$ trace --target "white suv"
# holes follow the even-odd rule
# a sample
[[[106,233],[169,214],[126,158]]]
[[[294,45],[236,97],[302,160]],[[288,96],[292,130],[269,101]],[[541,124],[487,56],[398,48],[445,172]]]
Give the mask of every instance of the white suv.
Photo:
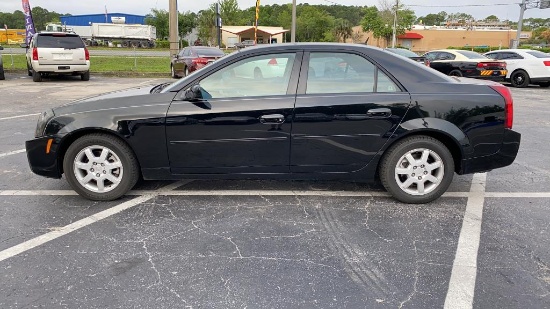
[[[82,80],[86,81],[90,79],[90,74],[89,70],[90,66],[89,53],[80,37],[76,34],[60,32],[42,32],[34,35],[27,49],[26,57],[27,61],[28,74],[33,77],[33,81],[40,82],[44,75],[53,74],[61,74],[80,75]]]

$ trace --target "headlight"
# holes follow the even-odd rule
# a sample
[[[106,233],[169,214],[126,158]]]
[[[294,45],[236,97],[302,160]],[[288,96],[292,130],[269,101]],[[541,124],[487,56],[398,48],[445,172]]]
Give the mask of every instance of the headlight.
[[[44,131],[48,122],[55,116],[54,111],[50,109],[40,114],[38,120],[35,132],[35,138],[41,137],[44,135]]]

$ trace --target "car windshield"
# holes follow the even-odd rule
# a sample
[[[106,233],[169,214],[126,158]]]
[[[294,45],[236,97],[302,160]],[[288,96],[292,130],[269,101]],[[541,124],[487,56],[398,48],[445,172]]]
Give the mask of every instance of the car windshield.
[[[458,53],[464,56],[469,59],[480,59],[487,58],[487,57],[481,54],[475,52],[469,51],[455,51]]]
[[[81,38],[78,36],[62,34],[54,34],[50,35],[40,35],[37,37],[36,46],[40,48],[64,48],[68,49],[85,48],[84,44]]]
[[[535,57],[540,58],[550,58],[550,55],[539,51],[527,51],[526,53]]]
[[[387,50],[396,54],[407,57],[417,57],[419,56],[415,53],[409,50],[397,48],[393,49],[394,48],[388,48]]]
[[[202,48],[198,49],[194,49],[197,54],[201,57],[216,57],[223,56],[224,54],[224,52],[218,49],[212,48]]]

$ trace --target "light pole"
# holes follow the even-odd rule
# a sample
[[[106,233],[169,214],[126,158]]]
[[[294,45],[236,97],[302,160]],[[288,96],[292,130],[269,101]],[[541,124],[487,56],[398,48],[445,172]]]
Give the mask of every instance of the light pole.
[[[524,13],[527,8],[527,5],[526,0],[522,0],[522,2],[520,5],[520,15],[519,19],[518,24],[516,39],[513,43],[512,49],[513,48],[518,48],[520,43],[522,27],[523,21]]]
[[[295,43],[296,30],[296,0],[293,0],[292,9],[292,13],[291,32],[291,42],[294,43]]]
[[[399,0],[396,0],[396,4],[394,12],[393,32],[392,37],[392,48],[395,48],[396,42],[397,21],[397,14],[399,6]]]
[[[179,47],[178,44],[178,17],[177,4],[177,0],[169,0],[169,31],[170,53],[171,56],[175,56],[178,52]]]

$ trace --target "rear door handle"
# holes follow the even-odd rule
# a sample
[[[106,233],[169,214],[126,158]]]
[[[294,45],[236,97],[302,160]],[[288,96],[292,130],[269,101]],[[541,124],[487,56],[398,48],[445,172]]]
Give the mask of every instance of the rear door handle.
[[[387,108],[377,108],[379,109],[374,109],[368,110],[367,115],[368,117],[379,118],[386,118],[391,116],[392,114],[391,109]]]
[[[281,124],[285,122],[285,118],[284,115],[278,114],[272,114],[268,115],[264,115],[260,117],[260,122],[263,124]]]

